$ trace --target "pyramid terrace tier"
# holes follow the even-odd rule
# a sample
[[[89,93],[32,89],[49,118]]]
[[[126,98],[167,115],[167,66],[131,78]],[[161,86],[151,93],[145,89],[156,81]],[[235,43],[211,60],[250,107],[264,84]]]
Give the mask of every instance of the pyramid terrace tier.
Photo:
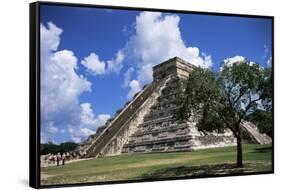
[[[141,127],[147,127],[155,125],[159,125],[159,124],[163,126],[164,128],[166,124],[170,126],[175,126],[179,124],[184,123],[184,121],[180,120],[178,120],[175,116],[171,114],[172,115],[170,115],[166,117],[156,118],[145,121],[138,126]]]
[[[177,83],[173,85],[171,84],[167,84],[167,86],[164,90],[163,88],[162,95],[161,97],[166,97],[167,96],[176,94],[176,91],[178,87],[178,84]]]
[[[171,133],[174,133],[176,136],[183,135],[187,134],[189,131],[187,124],[183,123],[175,126],[167,125],[169,126],[164,127],[160,124],[161,125],[150,126],[145,128],[141,128],[136,131],[132,136],[131,134],[131,139],[133,139],[136,137],[152,136],[157,136],[158,134],[162,134],[158,136],[166,136]],[[167,133],[169,134],[166,134]]]
[[[164,95],[163,95],[157,99],[159,102],[163,102],[161,101],[165,102],[176,101],[176,92],[171,92],[171,93]]]
[[[152,110],[149,114],[144,117],[144,122],[151,120],[163,118],[170,116],[174,116],[175,117],[177,112],[180,107],[176,106],[163,109],[165,108],[158,110]]]
[[[125,144],[123,147],[122,152],[123,154],[128,153],[147,152],[160,152],[175,151],[190,150],[191,146],[192,148],[192,143],[188,142],[193,138],[190,136],[183,136],[181,137],[177,137],[161,139],[146,141],[145,141],[134,143]]]
[[[163,102],[159,102],[158,104],[153,106],[151,109],[152,111],[150,112],[162,112],[168,109],[173,110],[173,109],[177,109],[179,108],[176,102],[167,103]]]
[[[177,103],[177,99],[176,95],[177,96],[175,92],[173,93],[171,93],[167,95],[163,95],[157,99],[157,101],[158,103],[153,107],[158,106],[160,105],[158,104],[175,104]]]

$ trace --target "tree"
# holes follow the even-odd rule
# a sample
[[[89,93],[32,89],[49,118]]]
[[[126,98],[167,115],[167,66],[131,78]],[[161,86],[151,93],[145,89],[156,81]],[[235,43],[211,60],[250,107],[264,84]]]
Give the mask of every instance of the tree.
[[[76,150],[76,149],[78,146],[78,144],[73,142],[63,142],[65,143],[61,143],[59,146],[59,147],[62,153],[63,152],[68,152]]]
[[[186,81],[183,82],[178,94],[178,102],[181,107],[179,110],[178,116],[182,119],[190,120],[197,119],[197,126],[200,131],[223,131],[226,129],[230,129],[234,135],[237,141],[237,167],[243,167],[242,156],[242,141],[241,122],[245,120],[247,116],[259,110],[271,109],[272,99],[272,87],[271,83],[272,81],[271,72],[254,63],[244,60],[244,61],[231,64],[225,64],[219,72],[215,72],[207,69],[195,68],[190,74]]]
[[[59,152],[67,152],[74,151],[77,147],[79,145],[73,142],[65,142],[58,145],[51,142],[46,143],[48,144],[41,144],[41,149],[40,154],[43,155],[51,153],[52,154],[57,154]]]

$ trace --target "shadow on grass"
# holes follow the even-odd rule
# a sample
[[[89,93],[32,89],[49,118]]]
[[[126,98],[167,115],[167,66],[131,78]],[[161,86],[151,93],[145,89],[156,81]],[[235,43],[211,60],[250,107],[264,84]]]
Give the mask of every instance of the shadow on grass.
[[[204,176],[225,175],[229,175],[245,173],[252,172],[253,168],[248,164],[244,164],[244,168],[237,168],[235,163],[227,163],[225,164],[204,165],[196,166],[192,166],[188,167],[184,166],[167,168],[165,169],[161,169],[149,174],[145,174],[142,176],[144,179],[155,178],[160,178],[179,177]]]
[[[265,147],[261,148],[255,148],[253,153],[270,153],[272,151],[272,147]]]

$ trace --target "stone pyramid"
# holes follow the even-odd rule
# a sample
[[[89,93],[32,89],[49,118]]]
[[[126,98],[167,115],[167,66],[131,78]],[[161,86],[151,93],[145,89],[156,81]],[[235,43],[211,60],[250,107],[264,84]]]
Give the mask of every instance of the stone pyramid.
[[[177,85],[180,80],[186,79],[195,66],[177,57],[175,57],[153,67],[153,82],[145,86],[131,101],[127,103],[117,116],[99,130],[96,134],[91,136],[83,143],[79,147],[80,151],[83,151],[87,157],[108,156],[112,155],[125,154],[155,152],[162,152],[185,151],[215,147],[231,146],[236,144],[236,140],[230,130],[223,133],[212,132],[208,133],[199,132],[196,127],[196,122],[187,122],[176,119],[175,114],[179,108],[176,102]],[[246,140],[256,143],[269,143],[272,141],[267,136],[260,134],[256,128],[248,123],[244,130]]]

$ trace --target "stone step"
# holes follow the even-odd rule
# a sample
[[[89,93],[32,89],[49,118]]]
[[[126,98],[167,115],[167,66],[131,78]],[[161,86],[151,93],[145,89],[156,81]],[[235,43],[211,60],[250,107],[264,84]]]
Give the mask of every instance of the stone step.
[[[153,120],[157,118],[161,118],[170,116],[174,116],[175,112],[179,109],[179,106],[175,106],[177,107],[174,107],[157,111],[152,110],[148,115],[144,117],[144,122],[151,120]]]
[[[258,130],[258,129],[253,123],[244,121],[242,125],[245,131],[248,132],[255,141],[260,144],[270,144],[271,142],[271,138],[269,137],[265,134],[261,134]]]
[[[180,146],[179,144],[178,146],[174,146],[174,149],[187,149],[191,148],[192,145],[182,145]]]
[[[165,147],[160,147],[162,148],[152,148],[152,151],[161,151],[165,150]]]
[[[135,150],[133,151],[137,153],[138,152],[145,152],[145,149],[141,149],[139,150]]]
[[[152,110],[156,110],[162,107],[173,107],[177,106],[177,101],[175,100],[163,100],[159,101],[158,99],[158,103],[156,105],[152,106],[151,110],[152,108]]]
[[[150,141],[145,141],[136,143],[124,144],[123,148],[131,147],[142,146],[153,145],[160,144],[164,144],[174,142],[188,141],[193,138],[191,137],[193,136],[186,135],[188,136],[179,137],[169,138],[156,140]]]
[[[170,116],[159,118],[153,119],[145,121],[141,124],[140,123],[139,127],[145,127],[152,124],[156,124],[161,123],[167,121],[173,121],[177,119],[174,119],[172,115],[168,115]]]
[[[160,129],[155,129],[155,128],[150,131],[144,130],[140,131],[136,131],[135,133],[130,136],[132,137],[138,137],[150,134],[160,133],[169,132],[173,133],[173,131],[177,131],[183,129],[187,129],[189,131],[187,128],[189,127],[185,124],[180,124],[182,125],[177,125],[172,127],[170,126]],[[180,135],[178,134],[176,133],[176,135]]]
[[[124,154],[137,153],[141,153],[158,152],[166,152],[183,151],[188,151],[192,150],[192,144],[176,145],[169,145],[165,144],[164,146],[154,146],[150,147],[146,146],[141,148],[137,147],[138,148],[133,147],[129,148],[128,147],[123,149],[121,153]]]

